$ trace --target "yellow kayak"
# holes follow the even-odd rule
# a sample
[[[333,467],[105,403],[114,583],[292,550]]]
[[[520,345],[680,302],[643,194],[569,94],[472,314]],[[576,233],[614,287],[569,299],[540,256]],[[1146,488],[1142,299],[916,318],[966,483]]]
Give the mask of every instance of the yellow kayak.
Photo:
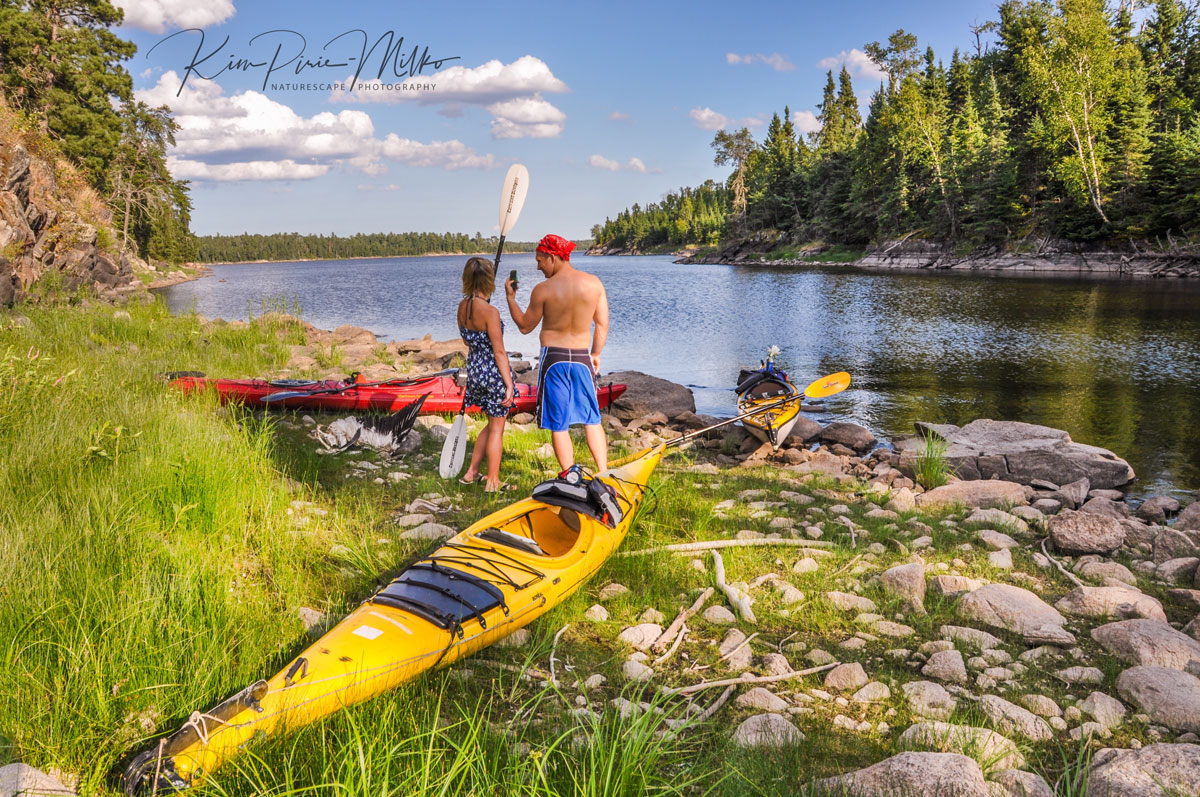
[[[642,502],[649,479],[665,451],[661,444],[623,465],[575,486],[559,479],[541,484],[532,495],[481,519],[408,568],[270,679],[256,682],[208,712],[196,712],[179,731],[134,759],[122,777],[126,793],[185,789],[198,784],[257,734],[269,734],[306,725],[352,704],[374,697],[431,669],[451,663],[472,654],[523,627],[571,595],[596,572],[622,542]]]
[[[739,380],[737,409],[739,415],[750,415],[742,420],[744,427],[754,436],[778,449],[787,437],[800,415],[803,393],[788,380],[787,376],[767,363],[762,370],[751,372],[744,372]],[[795,401],[785,401],[788,396],[795,396]],[[763,411],[758,411],[767,405],[773,408]]]

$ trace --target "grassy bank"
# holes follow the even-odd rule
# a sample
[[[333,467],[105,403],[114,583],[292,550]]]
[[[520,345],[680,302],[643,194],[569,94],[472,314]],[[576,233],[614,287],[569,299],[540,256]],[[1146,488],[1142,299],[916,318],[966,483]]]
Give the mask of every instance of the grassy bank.
[[[437,519],[460,529],[508,500],[435,477],[438,443],[426,434],[422,450],[371,472],[349,464],[372,456],[320,456],[301,419],[288,413],[263,417],[169,390],[155,375],[179,368],[240,377],[279,369],[301,331],[270,317],[248,325],[209,324],[150,305],[126,310],[31,308],[0,318],[0,449],[6,452],[0,486],[0,762],[18,759],[76,782],[81,794],[109,793],[112,768],[200,710],[278,669],[310,642],[298,610],[308,606],[336,620],[431,545],[403,540],[396,519],[415,497],[448,497],[453,510]],[[941,624],[957,624],[953,602],[929,596],[924,617],[904,616],[914,635],[900,640],[866,632],[870,618],[833,607],[825,592],[854,591],[876,602],[879,616],[899,620],[903,602],[884,593],[873,575],[910,558],[914,536],[931,535],[932,546],[921,551],[926,568],[993,580],[1018,580],[994,566],[962,513],[871,515],[889,497],[852,480],[806,479],[774,466],[719,467],[712,462],[736,449],[728,438],[673,455],[659,468],[653,498],[622,548],[632,551],[669,543],[818,529],[826,552],[815,569],[797,573],[794,548],[734,548],[723,552],[728,581],[747,584],[759,623],[743,624],[759,674],[766,654],[782,653],[797,670],[819,649],[842,661],[858,661],[892,693],[870,704],[813,697],[821,675],[772,685],[807,741],[772,751],[744,750],[730,744],[731,730],[756,711],[727,703],[711,720],[680,733],[663,731],[689,711],[685,700],[656,697],[658,686],[730,676],[716,649],[727,629],[695,616],[687,640],[649,683],[629,683],[621,672],[630,651],[615,636],[654,608],[668,621],[714,580],[711,558],[661,554],[613,558],[584,589],[534,624],[524,646],[492,650],[298,732],[259,742],[210,780],[202,794],[795,794],[810,780],[875,763],[896,751],[897,736],[914,720],[899,686],[919,677],[910,658],[894,653],[936,638]],[[511,426],[503,475],[525,493],[552,470],[540,431]],[[1080,747],[1062,736],[1058,742],[1021,743],[1034,768],[1051,781],[1076,772]],[[1039,569],[1024,548],[1013,551],[1025,585],[1052,601],[1071,587],[1057,572]],[[1067,687],[1038,665],[1010,688],[1045,694],[1066,704],[1091,690]],[[556,648],[562,691],[499,666],[547,670],[555,633],[569,624]],[[1111,691],[1119,668],[1079,633],[1081,651],[1105,672],[1101,690]],[[589,623],[584,613],[612,581],[630,590],[604,602],[609,620]],[[1107,745],[1148,738],[1145,725],[1129,721]],[[804,592],[805,600],[786,606],[768,572]],[[987,724],[970,701],[961,699],[952,722]],[[620,711],[621,699],[651,704],[646,711]],[[602,674],[608,683],[585,691],[577,682]],[[835,519],[844,512],[860,530],[854,538]],[[720,689],[698,696],[700,707],[713,703]],[[1059,794],[1082,794],[1065,779]]]

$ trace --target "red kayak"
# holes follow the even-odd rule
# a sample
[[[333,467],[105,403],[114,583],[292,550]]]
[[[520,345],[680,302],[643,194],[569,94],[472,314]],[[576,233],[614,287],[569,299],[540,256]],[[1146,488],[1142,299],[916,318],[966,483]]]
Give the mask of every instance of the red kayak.
[[[404,379],[381,383],[358,384],[336,380],[312,381],[288,379],[274,380],[252,379],[212,379],[197,375],[186,375],[170,380],[172,386],[185,392],[215,388],[223,404],[234,400],[249,406],[300,408],[333,411],[356,411],[395,412],[423,395],[427,396],[421,414],[457,413],[462,405],[464,388],[457,385],[454,376],[438,375],[416,379]],[[537,400],[537,387],[516,383],[515,405],[512,412],[534,412]],[[596,389],[600,408],[606,408],[626,391],[626,384],[603,384]],[[300,394],[282,400],[263,402],[264,397],[283,392]],[[467,412],[480,413],[478,406],[467,406]]]

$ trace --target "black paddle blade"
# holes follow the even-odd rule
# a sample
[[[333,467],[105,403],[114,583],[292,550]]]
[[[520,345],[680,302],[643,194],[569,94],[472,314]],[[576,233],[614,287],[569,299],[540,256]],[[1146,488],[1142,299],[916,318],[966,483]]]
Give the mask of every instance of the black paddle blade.
[[[427,397],[427,394],[421,394],[416,400],[397,411],[387,415],[377,415],[361,417],[360,422],[364,427],[383,433],[391,434],[396,441],[402,440],[412,428],[418,416]]]

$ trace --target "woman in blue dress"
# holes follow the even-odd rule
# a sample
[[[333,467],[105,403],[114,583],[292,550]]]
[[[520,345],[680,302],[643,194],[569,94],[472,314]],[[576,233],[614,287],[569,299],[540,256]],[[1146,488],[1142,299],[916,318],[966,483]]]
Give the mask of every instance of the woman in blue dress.
[[[478,405],[487,417],[487,424],[478,435],[468,469],[460,481],[471,485],[479,480],[481,463],[485,455],[488,461],[485,488],[488,493],[510,488],[499,480],[499,469],[503,446],[503,436],[506,419],[513,402],[513,383],[509,362],[503,340],[503,325],[499,311],[489,304],[495,285],[494,264],[483,257],[472,257],[465,264],[462,279],[463,299],[458,306],[457,321],[461,336],[468,347],[466,400],[468,405]]]

